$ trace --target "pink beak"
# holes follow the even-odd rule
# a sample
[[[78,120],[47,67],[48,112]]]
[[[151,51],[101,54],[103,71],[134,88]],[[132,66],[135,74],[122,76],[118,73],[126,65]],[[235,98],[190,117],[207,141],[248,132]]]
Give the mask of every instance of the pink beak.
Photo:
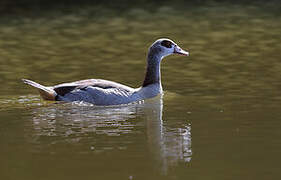
[[[189,56],[189,52],[186,51],[181,49],[179,46],[175,45],[174,49],[174,53],[177,54],[179,54],[185,56]]]

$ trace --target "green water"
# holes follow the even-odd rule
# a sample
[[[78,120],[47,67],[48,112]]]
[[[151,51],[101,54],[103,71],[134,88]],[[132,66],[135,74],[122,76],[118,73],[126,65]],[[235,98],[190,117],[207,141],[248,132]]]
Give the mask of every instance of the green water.
[[[212,179],[217,180],[236,179],[280,179],[281,121],[281,72],[280,55],[281,26],[280,3],[269,6],[217,4],[191,7],[162,6],[148,10],[141,8],[128,9],[121,12],[104,8],[89,7],[66,13],[56,11],[28,17],[6,16],[0,18],[0,128],[0,179],[7,180],[22,179],[35,180],[88,179]],[[163,87],[165,92],[163,96],[135,104],[113,107],[95,107],[80,103],[70,104],[53,103],[42,101],[35,90],[21,83],[20,79],[25,78],[34,80],[45,85],[53,85],[58,83],[91,78],[99,78],[112,80],[134,87],[140,86],[144,76],[146,52],[150,44],[159,37],[169,37],[190,52],[190,57],[170,56],[164,59],[161,66]]]

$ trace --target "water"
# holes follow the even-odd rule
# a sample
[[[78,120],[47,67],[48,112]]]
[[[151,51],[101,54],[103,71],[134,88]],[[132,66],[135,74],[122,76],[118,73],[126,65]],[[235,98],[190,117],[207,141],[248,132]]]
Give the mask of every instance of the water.
[[[129,9],[121,13],[111,9],[90,7],[67,13],[58,11],[42,14],[37,17],[0,17],[0,82],[2,86],[0,93],[0,159],[1,179],[189,179],[280,179],[281,95],[280,37],[281,27],[280,4],[259,6],[253,5],[244,5],[214,4],[209,6],[191,7],[162,6],[153,11],[140,8]],[[97,107],[81,103],[53,103],[42,101],[35,90],[21,83],[20,78],[28,78],[47,85],[89,78],[99,78],[112,80],[136,87],[140,86],[143,81],[146,52],[150,44],[159,37],[169,37],[190,52],[190,57],[169,56],[161,64],[164,95],[146,101],[128,105],[113,107]]]

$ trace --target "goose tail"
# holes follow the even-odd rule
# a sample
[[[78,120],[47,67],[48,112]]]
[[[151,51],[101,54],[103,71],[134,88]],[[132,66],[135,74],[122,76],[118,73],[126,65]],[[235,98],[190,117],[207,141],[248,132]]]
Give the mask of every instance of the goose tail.
[[[48,100],[55,101],[57,94],[53,88],[44,86],[40,84],[30,80],[24,79],[21,80],[24,82],[24,83],[36,88],[37,88],[41,96],[44,100]]]

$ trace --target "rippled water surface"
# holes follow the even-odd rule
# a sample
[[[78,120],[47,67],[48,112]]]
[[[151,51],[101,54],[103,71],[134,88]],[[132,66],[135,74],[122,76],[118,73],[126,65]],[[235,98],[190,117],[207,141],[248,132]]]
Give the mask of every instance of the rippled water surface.
[[[204,179],[248,179],[280,179],[281,121],[281,70],[280,55],[281,26],[280,3],[268,5],[237,5],[217,4],[192,7],[178,7],[162,6],[152,10],[134,8],[121,12],[104,8],[89,7],[68,13],[58,11],[32,16],[21,17],[7,16],[0,18],[0,128],[0,179],[47,179]],[[136,87],[141,85],[144,75],[146,52],[150,44],[159,37],[169,37],[191,53],[189,57],[171,56],[164,59],[161,66],[164,95],[146,101],[128,105],[108,107],[98,107],[82,103],[55,103],[42,101],[36,91],[20,82],[21,78],[31,79],[47,85],[89,78],[99,78],[112,80]]]

